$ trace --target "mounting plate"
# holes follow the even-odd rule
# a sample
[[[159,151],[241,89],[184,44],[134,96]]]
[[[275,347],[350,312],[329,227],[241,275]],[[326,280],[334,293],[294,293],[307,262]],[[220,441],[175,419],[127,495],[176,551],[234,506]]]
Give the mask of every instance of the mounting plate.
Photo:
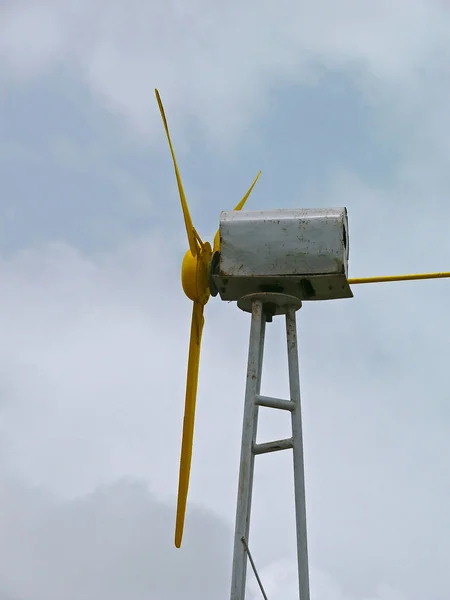
[[[263,312],[269,317],[284,315],[293,309],[296,311],[300,309],[303,303],[296,297],[284,294],[270,293],[255,293],[243,297],[238,300],[237,305],[240,309],[251,314],[254,301],[261,301],[263,308]]]

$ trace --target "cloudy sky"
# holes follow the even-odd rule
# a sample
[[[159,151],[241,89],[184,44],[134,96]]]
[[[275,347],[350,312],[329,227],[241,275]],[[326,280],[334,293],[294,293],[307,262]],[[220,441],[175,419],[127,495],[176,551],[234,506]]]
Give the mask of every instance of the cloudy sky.
[[[1,0],[0,5],[0,284],[0,483],[0,600],[161,600],[228,599],[249,319],[234,306],[213,298],[207,306],[189,508],[182,550],[172,547],[191,304],[182,293],[178,274],[187,243],[168,149],[153,92],[158,86],[165,104],[194,221],[202,237],[212,239],[221,211],[237,203],[260,168],[263,173],[248,204],[249,208],[346,206],[349,212],[351,277],[450,269],[450,201],[450,4],[445,0],[348,0],[215,2],[162,0]],[[354,287],[354,299],[304,306],[298,313],[312,600],[448,600],[450,587],[450,397],[447,374],[450,280]],[[297,599],[291,456],[282,453],[257,460],[250,546],[270,598]],[[286,397],[287,377],[282,320],[269,326],[262,393]],[[260,420],[261,440],[286,435],[289,422],[263,413]],[[250,578],[248,599],[261,598]]]

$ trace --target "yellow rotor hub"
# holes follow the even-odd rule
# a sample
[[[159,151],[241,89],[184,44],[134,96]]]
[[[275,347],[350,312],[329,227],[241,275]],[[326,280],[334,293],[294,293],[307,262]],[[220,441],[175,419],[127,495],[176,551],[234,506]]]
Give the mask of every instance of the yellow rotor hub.
[[[193,255],[190,249],[186,252],[183,260],[181,274],[182,285],[184,292],[189,299],[200,303],[204,306],[208,301],[210,296],[209,279],[209,273],[212,251],[210,244],[206,242],[199,249],[197,256]]]

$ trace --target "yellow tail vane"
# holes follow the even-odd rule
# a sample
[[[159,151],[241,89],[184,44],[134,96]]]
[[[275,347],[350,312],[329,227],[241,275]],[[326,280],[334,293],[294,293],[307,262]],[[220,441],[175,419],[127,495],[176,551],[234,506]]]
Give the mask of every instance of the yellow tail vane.
[[[196,399],[198,379],[201,339],[203,330],[204,320],[203,316],[204,306],[198,302],[194,302],[193,307],[187,376],[185,407],[180,463],[178,497],[176,519],[175,542],[175,547],[180,548],[182,540],[185,517],[189,483],[192,454]]]
[[[398,275],[390,276],[383,276],[363,278],[351,278],[347,280],[350,285],[359,284],[375,283],[390,282],[399,281],[420,280],[427,279],[450,278],[450,272],[437,272],[435,273],[413,274]]]
[[[182,207],[189,245],[192,255],[196,256],[198,253],[197,239],[201,246],[203,245],[199,235],[194,228],[190,214],[184,191],[174,151],[172,144],[166,117],[161,99],[158,90],[155,88],[155,92],[159,108],[163,122],[173,161],[174,168],[178,186],[181,203]]]
[[[253,189],[261,174],[261,171],[259,171],[248,191],[234,209],[236,212],[242,209],[249,197]],[[218,229],[214,237],[213,252],[216,252],[220,251],[220,230]]]

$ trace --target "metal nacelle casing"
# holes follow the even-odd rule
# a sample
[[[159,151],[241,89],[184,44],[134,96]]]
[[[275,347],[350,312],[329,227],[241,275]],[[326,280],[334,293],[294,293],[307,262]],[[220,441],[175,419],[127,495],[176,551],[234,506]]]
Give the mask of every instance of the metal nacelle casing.
[[[267,211],[223,211],[220,217],[220,256],[213,257],[211,272],[211,287],[224,301],[236,301],[249,294],[264,292],[277,292],[291,295],[303,300],[325,300],[353,297],[347,280],[349,247],[347,211],[345,207],[328,209],[282,209]]]

